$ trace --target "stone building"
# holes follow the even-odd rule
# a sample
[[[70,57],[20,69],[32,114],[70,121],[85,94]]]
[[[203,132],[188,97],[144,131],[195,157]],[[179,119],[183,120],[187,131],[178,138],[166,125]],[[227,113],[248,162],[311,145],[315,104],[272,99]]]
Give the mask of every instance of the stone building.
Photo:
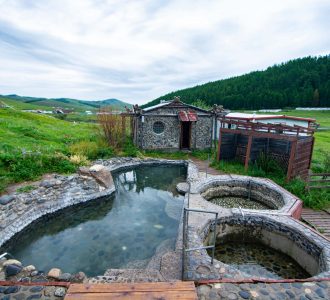
[[[211,148],[212,144],[213,130],[213,126],[216,114],[215,109],[209,111],[181,102],[179,97],[175,97],[173,101],[164,101],[159,104],[142,110],[136,106],[134,108],[133,127],[133,143],[142,149],[153,149],[171,151],[179,150],[202,149]],[[219,106],[215,108],[219,111]]]

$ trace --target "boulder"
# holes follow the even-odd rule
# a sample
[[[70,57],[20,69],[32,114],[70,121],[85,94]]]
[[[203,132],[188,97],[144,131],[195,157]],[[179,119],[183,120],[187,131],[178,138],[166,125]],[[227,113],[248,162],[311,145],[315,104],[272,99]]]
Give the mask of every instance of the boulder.
[[[60,269],[56,268],[52,268],[48,273],[48,275],[47,276],[51,278],[58,279],[60,277],[61,273],[62,273]]]
[[[9,259],[7,260],[1,264],[5,267],[9,265],[15,265],[21,267],[22,265],[23,264],[19,261],[14,259]]]
[[[0,199],[0,203],[1,205],[5,205],[9,203],[15,199],[15,196],[11,195],[3,195],[5,196],[1,196]]]
[[[101,165],[94,165],[89,169],[90,171],[91,176],[95,178],[97,182],[106,188],[109,188],[114,185],[113,180],[111,173],[108,169]]]

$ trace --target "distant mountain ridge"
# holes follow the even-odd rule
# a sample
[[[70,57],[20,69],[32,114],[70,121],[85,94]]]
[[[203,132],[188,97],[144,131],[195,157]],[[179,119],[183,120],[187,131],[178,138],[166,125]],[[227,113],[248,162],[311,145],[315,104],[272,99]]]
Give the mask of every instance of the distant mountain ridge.
[[[200,101],[209,106],[216,104],[221,105],[229,109],[264,109],[294,107],[330,107],[330,55],[325,56],[300,58],[272,66],[262,71],[255,71],[239,76],[207,83],[169,93],[141,106],[144,108],[158,104],[162,100],[169,100],[176,96],[180,96],[182,101],[189,104]]]
[[[35,109],[50,110],[55,107],[60,107],[66,109],[71,109],[75,111],[97,110],[101,108],[110,106],[116,110],[124,110],[125,106],[132,107],[132,105],[123,101],[114,98],[102,100],[93,101],[73,99],[69,98],[47,98],[37,97],[21,96],[14,94],[9,95],[0,95],[0,100],[9,106],[13,106],[19,109]]]

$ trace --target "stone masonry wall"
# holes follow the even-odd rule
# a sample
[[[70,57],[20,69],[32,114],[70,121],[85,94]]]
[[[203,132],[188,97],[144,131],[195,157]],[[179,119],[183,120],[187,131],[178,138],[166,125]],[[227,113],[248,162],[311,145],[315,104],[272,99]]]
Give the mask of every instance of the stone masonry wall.
[[[138,145],[141,145],[142,149],[180,150],[180,143],[181,127],[176,110],[171,109],[171,115],[161,115],[168,113],[158,109],[155,113],[148,115],[147,113],[144,117],[144,122],[139,121],[139,129],[140,133],[138,136]],[[191,131],[191,149],[203,149],[211,147],[211,142],[212,118],[206,114],[198,115],[198,122],[192,122]],[[153,124],[158,121],[164,123],[165,128],[163,133],[157,134],[153,131]]]

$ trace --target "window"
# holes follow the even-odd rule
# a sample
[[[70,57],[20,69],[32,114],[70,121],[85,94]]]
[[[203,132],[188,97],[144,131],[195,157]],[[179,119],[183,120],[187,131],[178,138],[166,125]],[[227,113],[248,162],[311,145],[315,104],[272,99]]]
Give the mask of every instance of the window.
[[[156,134],[160,134],[164,132],[165,125],[163,125],[165,124],[159,121],[158,121],[154,123],[153,126],[153,130]]]

